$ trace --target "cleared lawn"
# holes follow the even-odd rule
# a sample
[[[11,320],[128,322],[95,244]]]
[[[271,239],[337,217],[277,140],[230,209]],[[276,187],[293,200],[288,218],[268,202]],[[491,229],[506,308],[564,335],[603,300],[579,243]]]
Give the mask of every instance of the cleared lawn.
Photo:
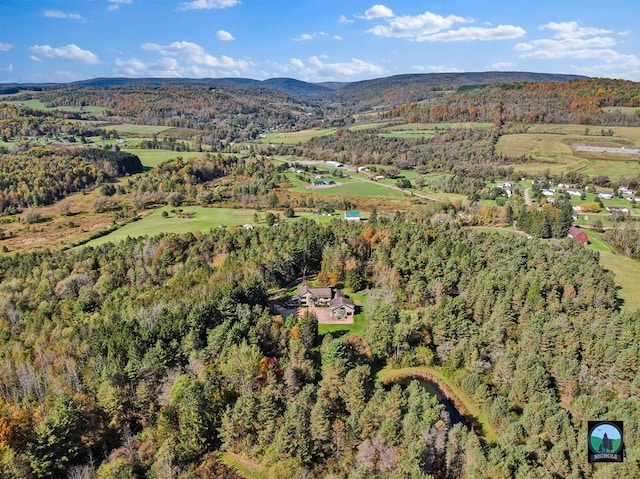
[[[349,196],[378,198],[401,199],[407,197],[402,192],[395,190],[376,184],[367,182],[355,181],[348,178],[336,178],[335,181],[342,184],[338,186],[322,187],[314,188],[296,178],[289,180],[295,185],[290,191],[299,193],[326,196],[338,196],[349,197]]]
[[[578,171],[590,175],[605,175],[615,180],[623,176],[639,174],[640,162],[639,155],[610,153],[577,152],[570,146],[575,143],[598,146],[638,148],[640,144],[640,127],[611,127],[613,136],[603,136],[599,134],[601,127],[590,127],[582,125],[508,125],[512,128],[526,128],[526,133],[508,134],[501,136],[496,147],[497,153],[516,158],[528,156],[532,157],[533,161],[514,164],[516,169],[535,172],[547,169],[554,173],[569,171]]]
[[[150,135],[157,134],[172,128],[167,126],[143,125],[122,124],[113,125],[105,126],[105,129],[110,130],[114,130],[120,133],[126,134],[141,135]]]
[[[69,112],[85,112],[99,114],[103,114],[106,108],[102,107],[92,106],[77,107],[71,106],[47,107],[41,100],[35,99],[30,99],[32,100],[9,102],[11,103],[35,109],[46,110],[53,110]]]
[[[246,209],[218,208],[205,208],[197,206],[187,206],[179,208],[164,206],[155,210],[150,214],[139,220],[128,224],[117,230],[105,236],[90,241],[86,246],[96,246],[104,243],[121,241],[128,237],[153,236],[163,233],[174,233],[205,232],[222,225],[235,226],[253,222],[253,216],[256,210]],[[170,210],[182,209],[184,213],[196,213],[194,218],[179,218]],[[166,218],[161,217],[164,210],[170,215]]]
[[[197,152],[179,152],[167,150],[155,150],[122,149],[123,150],[138,156],[145,167],[151,168],[155,167],[164,162],[179,157],[181,157],[186,160],[199,157],[203,155],[203,153]]]
[[[618,296],[623,300],[622,311],[634,312],[640,309],[640,297],[637,293],[640,282],[640,263],[625,256],[614,253],[610,247],[605,243],[601,239],[602,234],[590,231],[586,231],[589,237],[590,245],[588,246],[600,253],[600,263],[602,267],[615,273],[615,282],[620,288],[617,292]]]
[[[272,143],[277,144],[295,145],[304,143],[315,137],[332,134],[337,130],[334,128],[330,128],[328,129],[308,129],[295,132],[271,133],[266,134],[265,138],[256,140],[257,143],[266,144]]]

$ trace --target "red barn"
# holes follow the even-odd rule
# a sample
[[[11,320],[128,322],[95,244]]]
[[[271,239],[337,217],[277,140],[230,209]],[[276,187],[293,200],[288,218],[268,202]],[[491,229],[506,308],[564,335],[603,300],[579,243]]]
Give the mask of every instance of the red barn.
[[[568,236],[572,238],[576,241],[584,244],[588,244],[589,240],[587,234],[579,229],[579,228],[575,226],[571,226],[568,231]]]

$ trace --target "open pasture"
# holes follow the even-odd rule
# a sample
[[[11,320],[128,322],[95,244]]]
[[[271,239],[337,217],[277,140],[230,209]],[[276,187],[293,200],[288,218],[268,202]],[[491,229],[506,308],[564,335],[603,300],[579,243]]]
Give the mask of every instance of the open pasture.
[[[299,193],[326,196],[359,197],[398,199],[406,198],[403,192],[392,189],[370,182],[360,181],[348,178],[336,178],[333,180],[340,184],[335,186],[315,187],[296,178],[294,174],[290,173],[286,175],[293,186],[289,191]]]
[[[150,136],[161,133],[172,128],[167,126],[147,125],[119,124],[111,125],[105,127],[106,130],[114,130],[121,134],[130,135]]]
[[[275,132],[266,134],[265,137],[255,141],[262,144],[276,144],[293,145],[306,143],[306,142],[315,137],[333,134],[337,130],[334,128],[327,128],[325,129],[310,129],[293,132]]]
[[[600,263],[602,267],[611,271],[615,274],[615,283],[619,288],[617,292],[618,297],[623,300],[622,309],[630,312],[637,311],[640,307],[640,297],[637,293],[637,286],[640,282],[640,263],[622,255],[617,254],[605,243],[601,240],[602,234],[586,230],[590,243],[589,247],[599,252],[600,258]]]
[[[127,149],[125,147],[124,151],[137,155],[140,159],[144,167],[153,168],[166,161],[180,157],[186,160],[199,157],[204,154],[200,152],[180,152],[168,150],[163,150],[155,149],[151,150]]]
[[[128,237],[153,236],[165,233],[171,233],[206,232],[212,229],[223,225],[230,226],[236,226],[248,223],[253,223],[253,215],[257,211],[250,209],[216,208],[206,208],[198,206],[186,206],[177,208],[168,206],[155,209],[152,213],[137,221],[130,223],[107,235],[90,241],[86,246],[96,246],[104,243],[121,241]],[[193,217],[180,217],[171,210],[181,210],[185,216],[193,213]],[[168,217],[162,217],[162,212],[167,212]]]
[[[497,153],[514,158],[531,157],[532,161],[513,164],[516,169],[533,172],[549,169],[553,174],[568,171],[577,171],[590,175],[605,175],[614,180],[624,176],[637,174],[640,166],[640,155],[626,155],[621,153],[576,151],[572,144],[579,144],[603,147],[619,148],[623,147],[636,148],[640,145],[640,128],[630,127],[612,127],[613,136],[603,136],[592,131],[596,128],[582,125],[530,125],[526,133],[506,134],[501,137],[496,147]]]

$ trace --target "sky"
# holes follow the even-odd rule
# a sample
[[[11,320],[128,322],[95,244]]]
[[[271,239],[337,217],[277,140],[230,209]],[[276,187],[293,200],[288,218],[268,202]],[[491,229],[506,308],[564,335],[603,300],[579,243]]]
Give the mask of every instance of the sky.
[[[640,0],[424,0],[303,0],[0,0],[0,83],[65,82],[102,77],[212,78],[237,77],[260,79],[288,77],[311,82],[354,81],[408,73],[515,71],[575,74],[640,81]]]

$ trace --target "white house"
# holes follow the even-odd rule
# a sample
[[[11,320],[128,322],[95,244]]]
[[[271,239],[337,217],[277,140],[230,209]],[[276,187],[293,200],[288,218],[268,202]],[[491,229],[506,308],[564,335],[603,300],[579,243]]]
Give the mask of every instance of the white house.
[[[602,199],[611,199],[613,198],[613,194],[612,193],[608,193],[602,192],[600,193],[598,193],[598,197]]]

